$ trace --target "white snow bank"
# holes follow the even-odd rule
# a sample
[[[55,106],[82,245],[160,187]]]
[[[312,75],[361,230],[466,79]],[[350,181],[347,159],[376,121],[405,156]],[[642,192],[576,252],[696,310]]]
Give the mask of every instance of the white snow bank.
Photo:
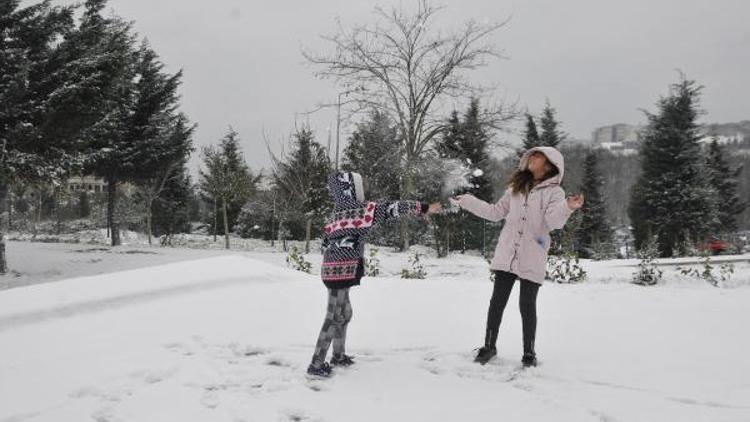
[[[542,366],[520,374],[516,369],[521,353],[521,329],[514,290],[501,327],[498,359],[484,367],[471,363],[472,349],[482,342],[486,308],[492,287],[476,257],[454,257],[429,263],[439,278],[407,281],[389,277],[363,279],[363,286],[352,291],[354,318],[349,330],[348,351],[356,356],[357,364],[326,381],[309,381],[304,375],[325,310],[326,292],[317,278],[244,257],[228,256],[0,291],[0,421],[202,421],[455,421],[459,420],[652,421],[750,421],[749,336],[743,335],[749,316],[750,288],[717,289],[701,283],[643,288],[625,283],[592,283],[570,286],[549,284],[540,288],[537,348]],[[607,273],[602,263],[596,274]]]

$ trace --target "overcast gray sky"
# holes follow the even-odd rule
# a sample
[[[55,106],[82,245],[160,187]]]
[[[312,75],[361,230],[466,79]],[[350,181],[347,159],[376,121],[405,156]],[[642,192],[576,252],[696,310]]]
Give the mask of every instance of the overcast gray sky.
[[[564,128],[572,137],[588,139],[594,127],[617,123],[638,123],[644,120],[641,108],[653,110],[653,104],[678,77],[677,68],[705,86],[703,102],[705,122],[724,122],[750,119],[750,2],[739,0],[625,0],[619,1],[593,0],[475,0],[441,1],[434,3],[445,6],[440,19],[449,24],[471,19],[501,21],[512,15],[508,25],[494,34],[493,43],[509,57],[475,73],[477,82],[497,84],[501,87],[495,97],[513,100],[537,113],[547,97],[558,112]],[[288,138],[295,125],[295,114],[314,108],[320,102],[332,102],[339,90],[329,82],[316,80],[301,56],[301,45],[325,51],[326,47],[318,35],[332,32],[337,16],[345,25],[373,21],[372,8],[394,4],[412,8],[416,1],[292,0],[256,1],[228,0],[198,1],[186,0],[110,0],[111,10],[133,23],[141,36],[146,36],[171,70],[184,69],[182,108],[199,126],[196,136],[197,145],[215,143],[231,124],[240,134],[248,162],[254,170],[270,165],[263,135],[264,131],[277,150],[279,142]],[[326,144],[329,125],[335,132],[335,113],[331,110],[317,113],[309,120],[321,143]],[[342,127],[342,140],[349,134],[348,127]]]

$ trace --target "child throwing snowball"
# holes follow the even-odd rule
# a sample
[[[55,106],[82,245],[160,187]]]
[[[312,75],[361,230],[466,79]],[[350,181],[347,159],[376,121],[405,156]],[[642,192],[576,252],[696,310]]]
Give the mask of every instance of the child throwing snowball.
[[[425,215],[439,212],[442,207],[438,202],[430,205],[417,201],[399,201],[365,202],[363,179],[358,173],[348,172],[336,172],[328,176],[328,190],[334,202],[333,215],[329,223],[325,225],[323,245],[325,249],[321,271],[321,278],[328,290],[328,299],[327,312],[316,345],[315,351],[307,371],[310,375],[327,377],[331,374],[331,366],[348,366],[354,363],[352,357],[345,354],[345,346],[347,327],[352,317],[352,309],[349,299],[349,288],[359,284],[364,273],[363,256],[366,236],[375,225],[383,221],[409,215]],[[333,352],[329,366],[325,361],[326,353],[333,342]]]
[[[516,279],[520,279],[520,293],[519,306],[522,318],[523,338],[523,353],[522,362],[524,366],[536,366],[535,339],[537,321],[536,308],[537,293],[545,278],[547,254],[550,244],[550,231],[562,228],[571,214],[583,205],[584,199],[582,194],[566,198],[563,190],[560,186],[564,172],[563,155],[553,147],[534,147],[524,153],[517,169],[512,176],[507,190],[497,203],[489,204],[469,194],[461,195],[451,199],[452,203],[482,218],[495,222],[506,219],[490,267],[495,273],[494,286],[487,317],[484,345],[478,351],[474,361],[485,364],[497,354],[496,343],[503,312]]]

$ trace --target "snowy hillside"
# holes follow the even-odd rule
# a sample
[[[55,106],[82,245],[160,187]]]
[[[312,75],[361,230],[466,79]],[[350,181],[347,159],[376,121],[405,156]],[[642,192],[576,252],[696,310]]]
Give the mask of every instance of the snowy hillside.
[[[581,285],[544,285],[539,295],[538,368],[519,372],[521,330],[515,290],[501,329],[498,359],[483,367],[471,362],[473,350],[482,341],[486,308],[491,289],[481,258],[465,256],[427,260],[428,279],[407,281],[392,277],[367,278],[351,293],[355,316],[349,331],[348,351],[358,359],[354,367],[338,370],[330,381],[308,380],[304,374],[324,312],[325,291],[317,277],[282,268],[283,254],[259,254],[255,257],[227,255],[0,291],[0,422],[83,421],[478,421],[482,420],[607,421],[750,421],[750,338],[745,334],[750,312],[749,264],[737,264],[738,287],[718,289],[698,281],[672,279],[664,285],[644,289],[625,282],[633,269],[622,262],[588,264],[593,280]]]

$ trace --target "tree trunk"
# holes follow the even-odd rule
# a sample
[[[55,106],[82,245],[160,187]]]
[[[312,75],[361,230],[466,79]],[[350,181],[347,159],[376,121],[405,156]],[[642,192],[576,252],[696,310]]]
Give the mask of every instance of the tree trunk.
[[[6,250],[4,233],[3,233],[1,229],[0,230],[0,274],[5,274],[7,271]]]
[[[146,212],[147,227],[148,241],[148,242],[151,247],[152,243],[152,214],[151,205],[148,205]]]
[[[215,196],[214,198],[214,222],[213,226],[214,232],[214,237],[213,241],[215,242],[217,241],[218,221],[218,213],[217,200]]]
[[[59,188],[55,188],[54,195],[54,203],[56,219],[56,235],[60,235],[62,228],[61,202],[61,196]]]
[[[2,225],[3,221],[2,222],[0,218],[0,274],[5,274],[7,271],[7,264],[5,248],[6,249],[5,243],[4,230]],[[11,206],[6,199],[11,195],[6,196],[5,193],[6,191],[0,187],[0,194],[3,194],[0,197],[0,202],[3,203],[5,208],[9,210]],[[10,215],[10,212],[7,213]]]
[[[119,225],[115,220],[115,212],[117,188],[117,182],[114,177],[109,177],[107,181],[107,209],[110,232],[111,240],[111,246],[119,246],[121,243],[119,229]]]
[[[305,247],[305,254],[309,254],[310,248],[309,246],[310,242],[311,234],[312,218],[308,217],[306,224],[306,228]]]
[[[14,200],[13,193],[10,189],[10,187],[8,188],[6,204],[8,215],[7,230],[10,231],[13,226]]]
[[[225,243],[225,247],[226,249],[230,249],[229,228],[228,229],[227,207],[227,203],[226,199],[222,199],[223,216],[224,224]]]
[[[405,170],[402,189],[402,200],[406,199],[410,199],[414,191],[413,182],[409,163],[408,162]],[[409,237],[409,233],[408,222],[406,218],[399,218],[400,226],[400,233],[402,241],[402,251],[408,251],[410,241]]]
[[[33,239],[36,239],[38,232],[38,226],[41,220],[42,200],[42,195],[41,190],[37,190],[38,200],[37,205],[36,203],[36,208],[33,212],[33,216],[32,220],[33,224]]]

